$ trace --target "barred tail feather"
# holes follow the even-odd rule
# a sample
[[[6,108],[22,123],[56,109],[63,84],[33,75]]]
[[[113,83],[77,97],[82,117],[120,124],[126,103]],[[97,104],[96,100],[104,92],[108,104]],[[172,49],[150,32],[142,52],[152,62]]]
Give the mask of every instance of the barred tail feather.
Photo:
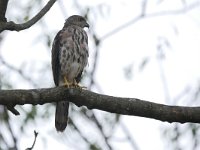
[[[69,102],[65,101],[60,101],[62,102],[58,102],[56,107],[55,122],[55,126],[57,131],[63,132],[65,129],[67,125],[68,117]]]

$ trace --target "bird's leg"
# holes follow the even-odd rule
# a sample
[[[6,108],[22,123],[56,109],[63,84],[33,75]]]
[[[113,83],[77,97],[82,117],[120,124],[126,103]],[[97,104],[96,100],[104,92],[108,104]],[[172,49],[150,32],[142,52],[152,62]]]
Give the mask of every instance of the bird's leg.
[[[73,84],[71,84],[69,83],[65,75],[64,77],[64,86],[68,88]]]
[[[75,87],[79,87],[79,84],[75,81],[77,80],[73,79],[73,84]]]
[[[73,86],[77,88],[84,89],[88,88],[87,87],[79,85],[74,78],[73,82]]]

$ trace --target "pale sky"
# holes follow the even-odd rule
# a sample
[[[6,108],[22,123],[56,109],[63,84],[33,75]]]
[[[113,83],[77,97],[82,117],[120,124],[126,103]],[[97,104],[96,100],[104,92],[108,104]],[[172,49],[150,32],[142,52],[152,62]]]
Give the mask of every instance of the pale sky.
[[[132,97],[154,102],[166,104],[174,104],[173,99],[177,96],[188,86],[193,90],[196,86],[200,76],[199,66],[200,62],[199,55],[200,57],[200,21],[198,18],[200,11],[199,7],[185,14],[160,16],[143,19],[135,23],[107,38],[102,42],[100,46],[98,67],[95,76],[95,80],[100,86],[104,94],[123,97]],[[36,25],[27,30],[19,32],[7,32],[4,40],[1,46],[0,52],[4,59],[16,67],[23,67],[27,75],[31,72],[30,67],[35,69],[35,71],[42,69],[40,64],[47,63],[50,65],[50,52],[45,45],[46,44],[44,40],[39,39],[38,34],[48,31],[52,31],[52,39],[55,35],[62,27],[64,22],[63,14],[59,11],[60,7],[56,3],[43,19],[47,23],[48,29],[42,29]],[[102,0],[94,1],[85,0],[80,2],[87,6],[91,6],[96,13],[90,15],[96,25],[91,27],[99,37],[102,37],[112,30],[129,21],[139,14],[141,8],[138,2],[116,0],[104,1]],[[141,150],[150,149],[170,149],[161,133],[161,129],[166,127],[170,128],[173,124],[162,122],[152,119],[138,117],[124,116],[121,119],[127,127]],[[67,149],[63,142],[55,141],[59,138],[62,139],[64,135],[60,134],[53,138],[49,131],[54,131],[54,113],[55,109],[52,109],[52,117],[48,120],[37,120],[37,124],[30,124],[27,134],[23,134],[20,138],[20,149],[23,149],[31,145],[33,141],[33,130],[40,132],[34,149],[44,149],[52,150],[57,149],[62,150]],[[172,0],[157,6],[156,1],[147,4],[147,12],[154,12],[165,10],[173,10],[181,7],[181,1],[172,1]],[[45,87],[51,87],[53,83],[51,71],[44,73],[43,79],[39,79],[41,73],[33,73],[33,78],[40,88]],[[161,61],[163,63],[158,63],[157,48],[163,38],[168,40],[170,47],[163,46],[166,58]],[[9,80],[13,83],[15,88],[32,88],[28,82],[20,82],[19,76],[15,75],[14,76],[8,75]],[[166,102],[164,89],[159,67],[163,68],[169,91],[169,98]],[[67,15],[78,14],[70,1],[64,1]],[[124,73],[124,68],[133,63],[133,75],[130,80],[126,79]],[[114,141],[112,143],[117,150],[124,149],[128,150],[132,148],[126,143]],[[150,58],[149,62],[141,72],[138,67],[143,58]],[[118,128],[115,130],[116,137],[123,137],[122,129]],[[177,104],[179,105],[185,105],[191,102],[188,96],[188,97]],[[103,15],[101,17],[97,9],[106,2],[106,7],[102,8]],[[90,46],[90,62],[92,61],[93,47],[89,40]],[[190,141],[185,140],[189,137],[184,137],[182,141],[187,141],[188,149],[190,149]],[[14,121],[19,120],[21,116],[16,117],[12,116]],[[69,150],[76,150],[69,144],[67,144]],[[18,132],[17,125],[14,125],[16,135]],[[68,139],[70,139],[70,132],[67,128]],[[40,111],[44,111],[42,106],[38,106]],[[0,72],[7,70],[2,66]],[[104,112],[96,111],[97,115]],[[46,145],[43,145],[44,141],[48,141]],[[52,133],[56,136],[56,130]],[[24,65],[23,62],[29,62]],[[95,135],[94,132],[89,134]],[[91,65],[90,66],[86,69],[90,69]],[[86,128],[85,131],[90,130]]]

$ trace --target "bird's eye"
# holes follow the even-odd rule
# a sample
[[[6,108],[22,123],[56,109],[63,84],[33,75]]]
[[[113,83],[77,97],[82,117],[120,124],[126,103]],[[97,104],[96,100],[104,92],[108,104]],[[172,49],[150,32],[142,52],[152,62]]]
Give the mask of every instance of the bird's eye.
[[[81,17],[80,19],[79,17],[79,21],[81,21],[81,22],[85,20],[85,19]]]

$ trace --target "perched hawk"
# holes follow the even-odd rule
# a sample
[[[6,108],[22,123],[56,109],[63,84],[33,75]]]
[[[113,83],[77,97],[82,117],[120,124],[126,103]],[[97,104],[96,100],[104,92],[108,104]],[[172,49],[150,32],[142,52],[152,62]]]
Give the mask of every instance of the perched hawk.
[[[78,82],[80,81],[83,70],[87,64],[88,62],[88,38],[86,33],[83,28],[85,27],[89,27],[89,25],[86,21],[84,17],[76,15],[73,15],[66,20],[63,29],[58,32],[54,40],[52,48],[52,66],[54,81],[56,86],[67,86],[65,87],[77,86]],[[55,122],[55,126],[58,132],[59,131],[64,131],[67,125],[68,115],[69,102],[65,101],[62,101],[58,102],[56,107]]]

